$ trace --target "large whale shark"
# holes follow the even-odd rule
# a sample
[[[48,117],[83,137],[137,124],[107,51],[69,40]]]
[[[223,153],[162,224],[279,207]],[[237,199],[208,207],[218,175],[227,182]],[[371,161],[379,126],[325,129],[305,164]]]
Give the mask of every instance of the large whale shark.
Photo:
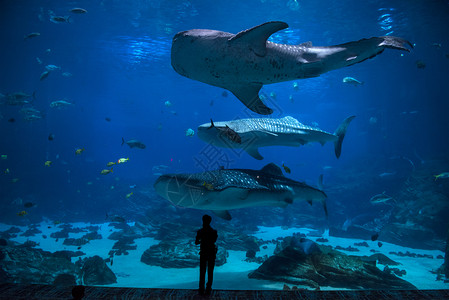
[[[358,63],[382,53],[387,48],[410,51],[406,46],[413,47],[411,43],[404,39],[392,36],[374,37],[327,47],[314,47],[311,42],[294,45],[279,44],[267,41],[272,34],[289,26],[285,22],[274,21],[262,24],[235,34],[220,31],[205,29],[194,29],[177,33],[173,38],[171,52],[171,64],[175,71],[184,76],[198,81],[229,90],[244,104],[250,109],[257,113],[267,115],[272,113],[272,109],[264,105],[258,94],[263,85],[298,79],[316,77],[326,72]]]
[[[285,207],[295,201],[304,200],[311,204],[316,201],[322,203],[327,217],[326,194],[321,190],[285,177],[277,165],[270,163],[260,170],[238,169],[223,169],[199,173],[187,174],[168,174],[160,176],[156,181],[154,185],[157,194],[177,206],[205,210],[210,210],[223,219],[230,220],[231,216],[227,210],[260,206],[268,206]]]
[[[327,142],[334,142],[335,154],[338,159],[341,154],[342,143],[349,125],[355,116],[348,117],[344,120],[333,134],[322,130],[318,128],[305,125],[301,123],[296,119],[290,116],[278,119],[270,118],[262,118],[240,119],[229,121],[213,122],[200,125],[197,131],[198,137],[204,141],[218,147],[231,148],[239,148],[243,149],[251,156],[259,160],[264,159],[257,148],[267,146],[299,146],[314,142],[318,142],[323,145]],[[235,134],[239,139],[234,138]]]

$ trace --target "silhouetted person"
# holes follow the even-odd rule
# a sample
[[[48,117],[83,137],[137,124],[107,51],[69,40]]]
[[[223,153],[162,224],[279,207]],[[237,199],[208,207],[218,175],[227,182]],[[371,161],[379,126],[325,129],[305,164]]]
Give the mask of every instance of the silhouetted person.
[[[203,224],[203,228],[197,231],[197,234],[195,243],[196,245],[200,244],[200,270],[199,289],[199,293],[202,295],[205,291],[208,296],[211,292],[211,289],[213,281],[213,273],[214,269],[217,250],[215,243],[218,236],[217,231],[213,229],[210,225],[212,218],[208,215],[204,215],[202,218]],[[206,286],[206,290],[204,289],[205,281],[206,268],[207,266],[208,280]]]
[[[72,288],[72,292],[73,300],[79,300],[83,298],[85,294],[84,295],[85,289],[86,288],[82,285],[77,285]]]

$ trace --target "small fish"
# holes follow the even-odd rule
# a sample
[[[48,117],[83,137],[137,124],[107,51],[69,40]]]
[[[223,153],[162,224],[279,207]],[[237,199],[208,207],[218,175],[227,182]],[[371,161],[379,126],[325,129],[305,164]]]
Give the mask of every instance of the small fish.
[[[111,122],[111,118],[107,117],[105,117],[105,119],[107,122]]]
[[[210,191],[214,190],[214,186],[213,185],[209,183],[203,182],[203,184],[202,184],[206,189]]]
[[[29,34],[24,36],[24,40],[30,39],[36,37],[40,36],[40,33],[38,32],[33,32]]]
[[[56,108],[60,109],[73,105],[73,103],[71,103],[65,100],[57,100],[59,101],[54,101],[50,103],[50,107],[52,108]]]
[[[232,129],[227,125],[224,127],[216,127],[212,119],[211,118],[211,123],[210,127],[207,128],[209,129],[216,128],[219,132],[221,137],[222,136],[235,143],[240,144],[241,144],[242,141],[240,136],[237,132]]]
[[[118,164],[115,162],[108,162],[107,165],[107,167],[113,167],[111,166]]]
[[[50,160],[46,161],[45,161],[44,165],[48,167],[50,167],[52,163],[52,161],[48,161]]]
[[[419,60],[415,62],[416,65],[418,69],[422,69],[426,68],[426,65],[423,61]]]
[[[384,192],[382,194],[378,194],[372,197],[371,196],[370,202],[373,204],[378,204],[387,202],[393,199],[394,198],[388,195]]]
[[[7,168],[6,170],[5,168],[4,174],[9,174],[10,172],[9,168]]]
[[[24,211],[20,211],[19,213],[16,214],[21,217],[22,217],[28,214],[27,212],[23,210]]]
[[[372,235],[371,238],[372,241],[376,241],[378,239],[379,235],[377,232],[376,234]]]
[[[188,128],[185,133],[186,136],[189,137],[193,137],[195,133],[193,129],[189,128]]]
[[[70,16],[65,17],[63,16],[52,16],[50,19],[51,22],[56,23],[70,23],[70,21],[69,20]]]
[[[82,8],[73,8],[69,11],[76,14],[83,14],[87,13],[87,10]]]
[[[345,83],[350,84],[355,86],[362,85],[365,83],[363,82],[362,82],[352,77],[345,77],[342,82]]]
[[[129,158],[121,158],[119,159],[118,159],[117,163],[119,164],[124,163],[129,161]]]
[[[146,145],[141,142],[140,141],[135,139],[129,140],[125,142],[124,138],[122,136],[122,141],[121,145],[125,144],[126,143],[130,148],[134,148],[145,149],[146,147]]]
[[[294,90],[298,90],[299,88],[299,86],[297,82],[293,82],[293,88]]]
[[[75,155],[79,155],[83,153],[82,152],[86,151],[85,150],[84,146],[83,148],[79,148],[75,150]]]
[[[436,175],[434,175],[435,179],[435,181],[438,179],[445,179],[449,178],[449,172],[443,172],[443,173]]]
[[[6,155],[1,155],[1,159],[4,160],[5,160],[9,157]]]
[[[49,141],[53,141],[55,137],[55,135],[53,134],[49,134],[48,139]]]
[[[52,65],[49,65],[45,66],[45,69],[49,71],[51,71],[60,70],[61,68],[61,67],[54,65],[50,64]]]
[[[112,167],[111,169],[104,169],[99,173],[102,175],[106,175],[113,172],[113,171]]]
[[[24,205],[25,208],[30,208],[35,206],[35,203],[31,202],[26,202]]]
[[[15,118],[12,118],[8,119],[8,122],[13,123],[15,122]]]
[[[133,194],[133,192],[131,192],[127,194],[126,197],[127,199],[131,197]]]
[[[77,247],[78,250],[82,249],[81,248],[81,246]]]
[[[38,57],[36,57],[36,62],[37,60],[38,64],[42,64],[42,60]]]
[[[227,124],[226,127],[224,129],[220,129],[225,136],[230,140],[235,143],[240,144],[241,144],[241,138],[239,134],[228,126]]]
[[[50,71],[44,71],[40,76],[40,81],[42,81],[48,77],[50,73]]]
[[[379,240],[378,245],[379,248],[382,247],[383,243],[382,245],[382,241],[381,243]]]
[[[62,76],[66,77],[70,77],[73,76],[72,73],[68,72],[64,72],[63,74],[62,72]]]
[[[167,101],[164,102],[164,105],[167,107],[171,107],[172,105],[172,103],[171,102],[167,100]]]
[[[61,223],[61,221],[56,220],[52,223],[55,225],[57,225]]]
[[[284,169],[286,173],[290,174],[291,173],[291,169],[288,167],[284,165],[284,164],[283,162],[282,166]]]
[[[442,47],[441,43],[433,43],[432,46],[436,48],[441,48]]]

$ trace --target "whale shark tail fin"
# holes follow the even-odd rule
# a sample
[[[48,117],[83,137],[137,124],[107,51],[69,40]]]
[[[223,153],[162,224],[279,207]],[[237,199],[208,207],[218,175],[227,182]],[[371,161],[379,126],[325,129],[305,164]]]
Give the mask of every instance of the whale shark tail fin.
[[[341,154],[341,149],[344,138],[348,127],[350,123],[355,117],[356,116],[352,116],[348,117],[344,120],[343,121],[334,133],[338,138],[337,141],[334,142],[335,154],[337,158],[339,158]]]

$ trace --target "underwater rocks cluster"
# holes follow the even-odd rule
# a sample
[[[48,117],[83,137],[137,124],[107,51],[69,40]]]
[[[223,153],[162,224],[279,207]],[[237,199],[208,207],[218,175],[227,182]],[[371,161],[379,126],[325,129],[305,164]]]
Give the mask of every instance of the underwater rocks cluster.
[[[86,254],[80,251],[58,251],[53,253],[34,248],[26,244],[20,244],[4,239],[0,239],[0,283],[9,282],[13,283],[71,285],[82,283],[92,285],[98,285],[111,284],[116,282],[116,278],[114,274],[106,265],[103,259],[97,256],[92,257],[72,263],[70,258]]]
[[[350,200],[359,199],[356,209],[358,213],[349,217],[344,214],[338,217],[338,212],[334,212],[334,217],[342,219],[341,223],[330,224],[330,235],[340,237],[367,239],[377,232],[381,241],[412,248],[433,250],[437,249],[443,251],[446,238],[447,220],[449,213],[449,181],[436,181],[434,175],[436,170],[449,168],[448,162],[442,161],[429,161],[412,169],[410,164],[397,168],[397,173],[388,177],[380,177],[379,173],[384,168],[374,163],[367,164],[362,162],[350,166],[345,170],[339,170],[334,173],[334,181],[325,192],[330,196],[337,198],[341,195],[351,195]],[[374,204],[370,203],[371,194],[367,195],[366,191],[376,191],[382,193],[378,186],[382,186],[392,198],[389,202]],[[346,212],[347,203],[342,201],[336,201],[334,211]]]
[[[146,264],[160,266],[166,268],[190,268],[199,266],[199,247],[194,244],[195,233],[198,228],[194,226],[187,226],[182,223],[178,223],[166,222],[157,227],[157,233],[154,238],[161,241],[158,245],[153,245],[142,254],[141,261]],[[215,266],[220,266],[226,263],[226,259],[228,256],[227,250],[253,251],[254,253],[259,251],[259,241],[253,237],[247,235],[236,230],[220,231],[219,239],[217,243],[218,249]]]
[[[199,259],[198,248],[192,240],[183,240],[185,241],[167,242],[163,242],[152,246],[143,253],[141,257],[141,262],[146,263],[144,264],[159,266],[165,268],[191,268],[198,267],[200,262]],[[220,247],[218,250],[215,263],[216,266],[220,266],[226,263],[226,259],[228,255],[226,250]]]
[[[267,260],[256,270],[248,274],[249,278],[270,280],[311,287],[317,289],[321,286],[327,286],[337,288],[362,289],[416,289],[416,287],[392,274],[391,268],[387,268],[383,271],[376,267],[376,262],[365,261],[359,257],[346,255],[327,246],[318,245],[310,240],[303,238],[297,238],[293,237],[288,241],[283,241],[282,250]]]

